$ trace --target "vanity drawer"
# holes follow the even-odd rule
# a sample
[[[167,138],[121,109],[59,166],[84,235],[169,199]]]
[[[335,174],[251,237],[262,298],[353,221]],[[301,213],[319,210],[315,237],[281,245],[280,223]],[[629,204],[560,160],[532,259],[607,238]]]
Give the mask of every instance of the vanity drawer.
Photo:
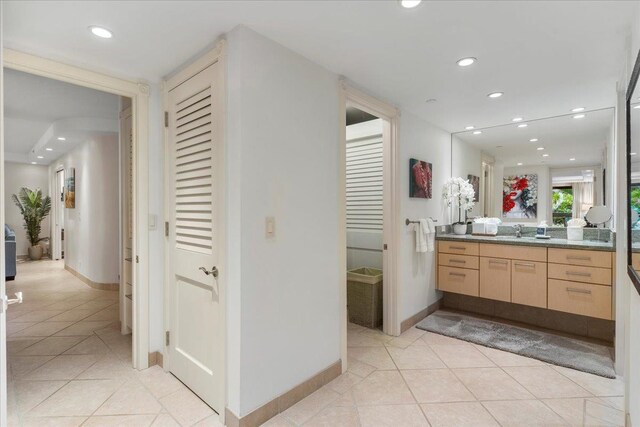
[[[492,258],[480,257],[480,264],[479,297],[507,302],[511,302],[511,260],[496,258]]]
[[[612,272],[610,268],[589,267],[561,264],[549,264],[548,271],[549,278],[565,280],[570,281],[590,283],[611,286],[612,280]]]
[[[479,258],[476,256],[461,255],[457,255],[442,253],[438,255],[438,261],[439,265],[464,268],[475,269],[479,269]]]
[[[467,242],[444,241],[440,241],[438,246],[439,252],[454,254],[473,255],[477,256],[479,252],[479,243]]]
[[[549,292],[548,305],[549,309],[603,319],[611,320],[612,312],[612,298],[611,287],[607,286],[579,283],[561,280],[550,279],[548,283]]]
[[[479,296],[479,271],[475,270],[443,266],[439,266],[438,271],[438,290],[473,296]]]
[[[518,260],[512,261],[512,275],[511,302],[519,304],[543,308],[547,308],[547,263],[539,262],[534,262]]]
[[[531,261],[546,262],[547,260],[547,248],[541,247],[533,247],[497,244],[486,244],[482,243],[479,249],[481,257],[482,256],[497,258],[503,258],[525,260]]]
[[[579,250],[565,249],[549,248],[548,250],[549,262],[554,263],[567,264],[591,267],[612,268],[612,252],[599,251]]]

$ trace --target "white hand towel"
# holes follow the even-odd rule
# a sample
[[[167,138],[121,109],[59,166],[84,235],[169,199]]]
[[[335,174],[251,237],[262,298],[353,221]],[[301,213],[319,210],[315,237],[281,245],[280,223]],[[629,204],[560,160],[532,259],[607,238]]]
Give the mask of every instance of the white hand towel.
[[[427,244],[427,251],[429,252],[433,252],[435,248],[435,236],[436,232],[435,225],[432,219],[428,218],[427,220],[426,218],[427,230],[426,236]]]
[[[420,219],[418,224],[414,224],[414,228],[416,235],[416,252],[423,253],[428,251],[428,247],[426,235],[426,231],[428,230],[428,226],[426,220]]]

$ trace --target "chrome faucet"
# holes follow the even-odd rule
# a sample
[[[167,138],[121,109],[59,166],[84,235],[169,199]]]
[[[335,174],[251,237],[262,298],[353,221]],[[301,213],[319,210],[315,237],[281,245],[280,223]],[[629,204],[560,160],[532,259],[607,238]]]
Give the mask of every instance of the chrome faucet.
[[[516,224],[512,226],[515,230],[516,234],[516,238],[520,238],[522,237],[522,233],[523,225],[521,224]]]

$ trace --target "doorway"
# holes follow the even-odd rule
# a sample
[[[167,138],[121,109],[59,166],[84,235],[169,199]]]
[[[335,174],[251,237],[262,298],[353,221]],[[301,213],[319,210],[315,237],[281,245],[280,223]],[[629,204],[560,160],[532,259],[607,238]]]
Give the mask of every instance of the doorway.
[[[65,174],[63,168],[57,170],[54,178],[52,199],[54,207],[54,215],[52,239],[52,258],[55,260],[60,260],[64,258],[64,186]]]
[[[369,287],[369,302],[376,296],[382,307],[382,319],[376,323],[380,330],[367,328],[363,332],[376,334],[375,339],[389,339],[400,334],[400,322],[398,318],[397,273],[397,259],[399,216],[397,202],[397,123],[398,113],[395,108],[351,87],[343,81],[341,103],[341,128],[342,142],[339,187],[343,202],[340,212],[340,242],[339,252],[342,256],[343,280],[341,293],[343,308],[342,351],[343,371],[347,369],[347,340],[365,326],[350,323],[352,306],[359,292],[366,290],[366,286],[355,287],[349,296],[349,279],[359,278],[363,281],[378,283]],[[369,266],[360,264],[382,265],[381,272],[375,268],[367,270]],[[370,311],[370,317],[379,319],[379,310],[375,315]],[[382,275],[382,284],[378,280],[378,275]]]

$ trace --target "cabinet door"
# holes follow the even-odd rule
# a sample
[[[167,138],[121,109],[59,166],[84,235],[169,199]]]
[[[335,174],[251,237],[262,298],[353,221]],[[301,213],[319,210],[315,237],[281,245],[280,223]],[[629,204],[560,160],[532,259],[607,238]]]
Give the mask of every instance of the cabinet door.
[[[512,265],[512,302],[515,303],[543,308],[547,308],[547,263],[513,260]]]
[[[495,258],[480,257],[480,273],[479,296],[483,298],[511,302],[511,260]]]

